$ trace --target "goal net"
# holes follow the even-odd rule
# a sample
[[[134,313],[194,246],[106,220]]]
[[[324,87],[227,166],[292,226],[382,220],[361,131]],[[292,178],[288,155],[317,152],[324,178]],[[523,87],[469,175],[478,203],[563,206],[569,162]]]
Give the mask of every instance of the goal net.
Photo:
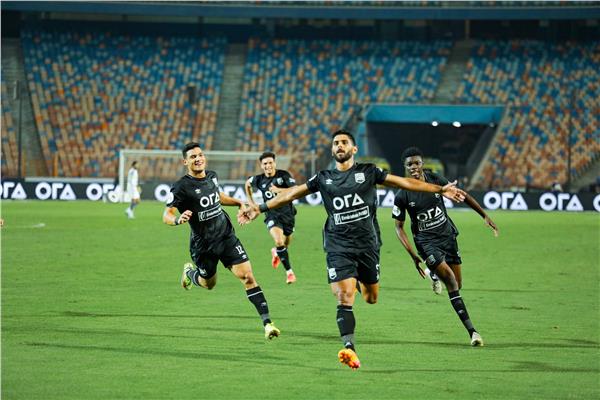
[[[156,150],[122,149],[119,153],[119,188],[122,188],[121,193],[126,193],[127,173],[133,161],[137,161],[137,166],[139,174],[139,181],[145,183],[155,182],[168,183],[173,183],[187,172],[186,168],[183,164],[181,150]],[[220,181],[224,183],[243,183],[249,176],[261,173],[258,157],[263,153],[258,152],[215,151],[204,151],[206,158],[206,169],[216,171]],[[291,156],[276,154],[277,168],[287,170],[290,165]]]

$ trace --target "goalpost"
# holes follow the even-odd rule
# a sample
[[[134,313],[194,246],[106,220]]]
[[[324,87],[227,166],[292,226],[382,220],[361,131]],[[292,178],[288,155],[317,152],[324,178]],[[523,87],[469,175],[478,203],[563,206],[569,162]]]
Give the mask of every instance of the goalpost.
[[[129,201],[125,199],[126,193],[127,174],[133,160],[138,162],[139,180],[143,182],[156,182],[173,183],[187,172],[182,162],[182,155],[180,150],[154,150],[132,149],[120,149],[119,154],[119,170],[118,174],[119,184],[118,188],[121,201]],[[258,159],[262,152],[216,151],[204,151],[207,161],[207,169],[216,171],[220,182],[243,184],[249,176],[261,173]],[[283,154],[276,154],[277,168],[286,170],[290,167],[291,156]]]

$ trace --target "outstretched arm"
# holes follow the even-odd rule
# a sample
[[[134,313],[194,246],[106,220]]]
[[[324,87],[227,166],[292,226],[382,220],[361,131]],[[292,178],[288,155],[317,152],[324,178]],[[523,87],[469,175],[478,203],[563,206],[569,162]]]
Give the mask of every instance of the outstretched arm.
[[[277,196],[259,206],[255,204],[249,206],[249,212],[243,212],[238,213],[238,223],[243,224],[248,223],[256,218],[261,213],[274,208],[278,208],[290,203],[297,199],[307,196],[310,192],[306,184],[295,186],[289,188],[281,189]]]
[[[424,270],[419,266],[422,261],[418,255],[414,251],[407,235],[404,230],[404,225],[405,221],[395,220],[395,230],[398,238],[404,247],[411,257],[420,276],[424,279],[426,276]]]
[[[237,206],[241,208],[242,207],[246,205],[243,201],[233,198],[222,192],[219,193],[220,199],[221,205],[230,206]]]
[[[479,214],[483,218],[485,223],[492,229],[495,237],[497,237],[499,233],[496,225],[490,217],[486,213],[477,201],[471,196],[467,192],[465,199],[465,203]]]
[[[443,187],[438,185],[428,183],[417,179],[400,177],[388,173],[383,184],[386,186],[399,188],[411,191],[437,193],[439,193],[448,198],[456,202],[460,202],[464,201],[466,192],[456,187],[456,181],[449,183]]]

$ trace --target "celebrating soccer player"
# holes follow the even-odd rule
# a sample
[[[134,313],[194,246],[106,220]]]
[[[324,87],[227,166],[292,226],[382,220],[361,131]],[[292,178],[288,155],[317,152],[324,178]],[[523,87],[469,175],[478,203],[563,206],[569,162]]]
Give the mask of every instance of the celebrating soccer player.
[[[190,245],[190,252],[193,263],[185,263],[181,280],[181,286],[188,291],[194,285],[211,290],[216,284],[217,265],[219,261],[237,277],[245,287],[247,298],[255,307],[262,320],[264,326],[265,338],[270,339],[279,336],[280,332],[271,321],[267,302],[261,288],[255,280],[249,259],[243,246],[236,235],[228,215],[222,210],[222,205],[237,206],[242,210],[248,205],[221,192],[216,172],[206,170],[206,158],[199,144],[191,141],[182,149],[183,163],[187,168],[187,174],[178,180],[172,187],[163,216],[163,223],[174,226],[189,223],[191,228]],[[180,215],[175,215],[178,210]]]
[[[396,233],[400,241],[411,257],[419,274],[424,278],[428,275],[432,278],[432,287],[436,294],[442,293],[438,277],[443,281],[446,286],[450,299],[451,304],[468,332],[473,346],[483,346],[481,335],[474,328],[459,291],[462,286],[461,267],[462,262],[460,257],[456,238],[458,234],[458,230],[448,215],[443,200],[438,194],[424,193],[416,193],[400,190],[396,195],[392,215],[395,220]],[[448,183],[447,179],[436,174],[423,170],[423,154],[417,147],[410,147],[404,151],[402,157],[404,161],[406,170],[411,177],[420,181],[443,185]],[[465,192],[465,202],[480,215],[497,237],[498,233],[496,225],[476,201],[469,194]],[[404,226],[407,210],[411,218],[411,228],[415,244],[422,259],[415,253],[404,230]],[[424,272],[420,265],[424,259],[429,269]]]
[[[353,135],[348,132],[339,130],[332,135],[331,153],[337,163],[334,169],[321,171],[304,184],[283,190],[274,198],[259,206],[253,205],[251,211],[240,211],[237,218],[242,224],[256,218],[259,213],[288,204],[311,193],[320,192],[328,215],[323,234],[324,247],[326,254],[327,274],[331,289],[338,300],[336,319],[344,348],[338,352],[339,361],[353,369],[360,368],[360,362],[356,352],[354,335],[355,321],[353,310],[357,284],[359,281],[363,299],[370,304],[375,304],[378,299],[380,267],[379,262],[380,234],[376,219],[377,196],[376,185],[381,184],[391,187],[424,192],[439,193],[453,200],[460,201],[464,200],[464,192],[456,188],[454,183],[440,186],[409,178],[403,178],[389,174],[372,164],[360,164],[355,162],[354,157],[358,150]]]
[[[286,283],[291,284],[296,281],[296,277],[292,268],[288,252],[289,245],[294,231],[296,209],[293,204],[289,204],[284,207],[267,211],[265,218],[265,223],[269,232],[275,243],[275,247],[271,249],[273,269],[278,267],[279,263],[282,263],[286,272]],[[288,188],[296,185],[295,181],[288,171],[276,169],[275,154],[271,152],[264,152],[259,158],[260,164],[263,174],[250,177],[246,182],[245,187],[246,192],[249,203],[253,205],[255,204],[253,197],[253,188],[258,190],[262,193],[263,203],[274,197],[280,188]]]

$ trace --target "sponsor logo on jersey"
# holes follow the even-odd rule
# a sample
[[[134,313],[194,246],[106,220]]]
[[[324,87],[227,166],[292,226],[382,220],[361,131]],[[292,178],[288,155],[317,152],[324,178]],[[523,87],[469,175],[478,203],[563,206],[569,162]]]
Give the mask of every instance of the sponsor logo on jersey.
[[[335,224],[338,225],[346,224],[350,223],[370,217],[370,211],[368,205],[365,206],[358,209],[339,213],[334,213],[333,215]]]
[[[447,217],[443,211],[439,206],[436,206],[418,214],[417,213],[418,229],[420,231],[425,231],[433,229],[442,225],[447,221]]]
[[[209,209],[202,211],[198,212],[198,217],[200,221],[204,221],[209,220],[218,216],[222,213],[222,209],[220,204],[216,204],[215,206]]]
[[[354,174],[356,183],[360,183],[358,184],[365,182],[365,177],[364,173],[360,172]]]

